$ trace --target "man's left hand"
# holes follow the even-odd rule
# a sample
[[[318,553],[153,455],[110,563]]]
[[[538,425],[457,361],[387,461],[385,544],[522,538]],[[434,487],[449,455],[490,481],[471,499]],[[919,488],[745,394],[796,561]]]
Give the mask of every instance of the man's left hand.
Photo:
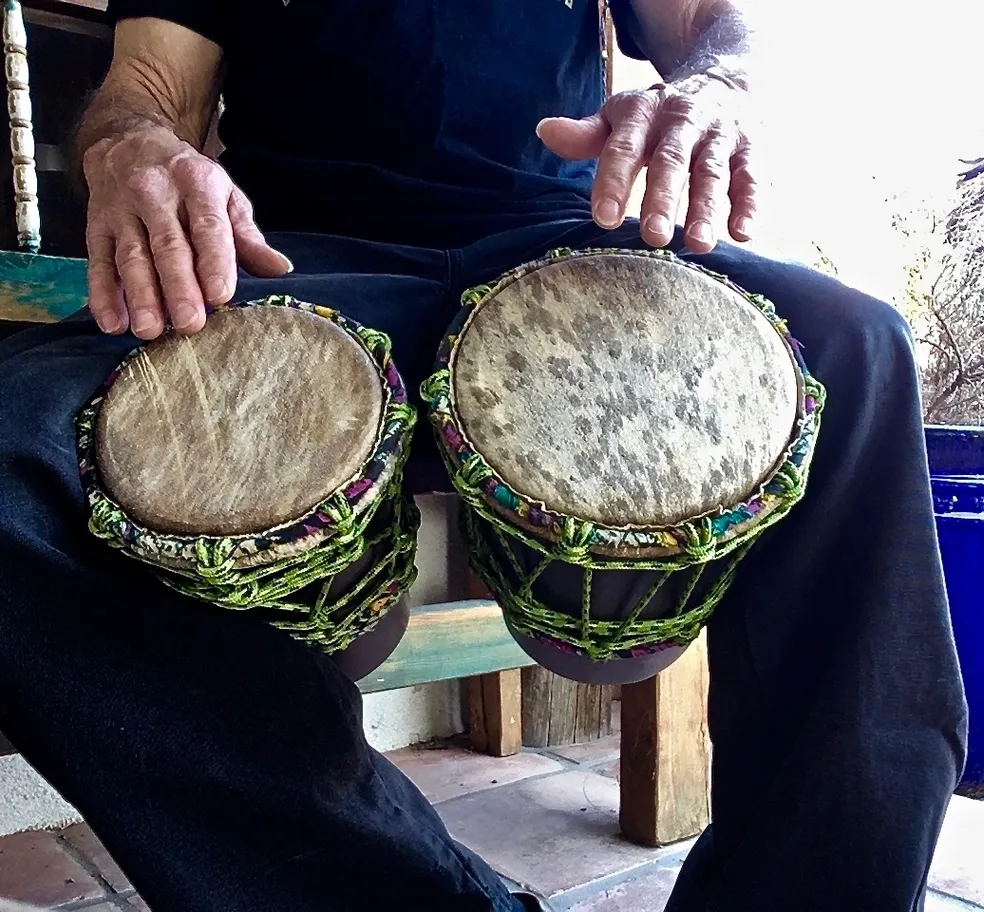
[[[596,114],[582,119],[547,118],[538,125],[537,133],[548,148],[568,160],[599,159],[592,197],[593,219],[603,228],[616,228],[623,222],[630,194],[641,169],[647,168],[646,188],[640,215],[642,238],[654,247],[665,247],[672,239],[676,215],[689,177],[689,204],[684,228],[687,247],[695,253],[707,253],[715,246],[724,224],[734,241],[748,241],[756,208],[756,181],[750,167],[750,143],[737,117],[746,92],[707,75],[696,75],[677,82],[613,95]]]

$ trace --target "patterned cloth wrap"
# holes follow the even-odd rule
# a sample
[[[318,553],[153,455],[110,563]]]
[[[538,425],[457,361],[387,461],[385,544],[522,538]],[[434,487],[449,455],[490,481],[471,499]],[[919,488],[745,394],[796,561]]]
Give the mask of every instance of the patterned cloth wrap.
[[[593,663],[647,656],[672,647],[685,647],[697,637],[731,583],[741,559],[764,531],[780,521],[804,494],[824,400],[824,388],[809,374],[798,345],[768,300],[745,292],[726,279],[665,252],[600,249],[575,252],[563,249],[508,272],[493,283],[465,291],[461,309],[440,347],[434,372],[421,389],[447,470],[463,501],[461,520],[473,568],[500,602],[508,627],[516,633]],[[529,477],[553,479],[538,467],[557,464],[553,454],[564,447],[591,457],[577,481],[589,483],[616,454],[624,410],[608,405],[612,427],[600,428],[577,416],[564,423],[555,410],[580,408],[577,391],[561,385],[583,382],[603,346],[614,359],[605,362],[606,376],[619,371],[641,331],[634,317],[640,306],[631,289],[649,286],[662,269],[671,288],[685,280],[698,289],[694,298],[722,296],[714,305],[744,310],[743,320],[779,354],[774,365],[750,365],[739,349],[741,338],[706,338],[735,361],[734,380],[764,386],[763,371],[787,374],[789,424],[778,428],[776,457],[766,474],[747,479],[742,496],[714,504],[701,512],[666,522],[588,518],[564,504],[580,497],[578,490],[547,504],[539,491],[527,490]],[[592,584],[600,574],[650,572],[651,583],[629,603],[600,618]],[[463,414],[462,350],[486,308],[485,343],[473,345],[469,371],[496,371],[495,382],[468,396],[470,413]],[[549,603],[536,589],[557,561],[581,571],[564,607]],[[510,384],[504,362],[522,373],[532,359],[541,359],[536,386],[559,385],[533,394],[520,381]],[[581,336],[565,319],[568,292],[585,300]],[[592,308],[600,314],[620,293],[622,310],[615,317],[600,315],[594,325]],[[555,358],[561,336],[582,352],[570,358]],[[645,450],[622,455],[621,465],[650,459]],[[549,435],[557,425],[579,428],[565,440]],[[496,464],[474,439],[481,427],[486,447],[500,453]],[[655,349],[635,349],[640,363],[661,357]],[[532,400],[548,411],[554,395],[554,415],[530,415]],[[489,433],[487,423],[495,407],[507,416]],[[717,410],[738,408],[718,390]],[[672,321],[681,302],[670,300],[664,310]],[[686,324],[669,327],[677,334],[697,331]],[[619,514],[618,499],[609,496],[609,514]],[[662,392],[655,384],[643,393],[657,400]],[[516,446],[515,459],[502,457],[503,447]],[[494,314],[512,306],[513,322]],[[732,378],[729,363],[721,385],[726,390]],[[621,500],[623,514],[634,501],[628,495]],[[758,429],[738,427],[753,440]],[[677,453],[678,464],[687,465],[689,455]],[[655,448],[667,445],[665,440],[656,432]],[[507,289],[514,304],[500,305]]]
[[[300,311],[334,323],[360,354],[348,356],[370,359],[369,373],[378,377],[382,413],[368,416],[351,407],[349,420],[360,423],[379,418],[370,454],[346,481],[300,514],[271,528],[237,530],[223,534],[188,534],[158,530],[128,514],[105,482],[99,467],[100,412],[115,384],[134,383],[144,369],[136,360],[168,343],[170,333],[131,352],[76,416],[77,447],[81,477],[90,510],[89,529],[96,536],[130,557],[148,565],[164,584],[192,598],[223,608],[252,611],[292,636],[330,654],[346,648],[363,634],[371,631],[416,579],[415,556],[420,516],[412,500],[401,494],[402,476],[416,415],[392,358],[388,336],[362,326],[334,310],[281,295],[214,308],[202,332],[179,343],[193,345],[213,324],[215,313],[235,315],[257,308]],[[240,375],[226,381],[235,384],[243,378],[269,376],[278,367],[265,363],[261,352],[237,358]],[[146,414],[164,422],[161,399],[175,391],[157,389],[152,397],[132,389]],[[290,371],[317,370],[301,349],[290,360]],[[337,415],[307,415],[307,420],[324,427]],[[269,476],[267,498],[276,501],[279,478]],[[283,401],[279,406],[288,417],[303,404]],[[130,431],[118,430],[132,451],[140,441],[125,439]],[[210,465],[221,469],[224,455],[219,451]],[[244,329],[227,318],[224,331]],[[290,471],[290,453],[282,456],[286,472]],[[233,331],[230,349],[240,351]],[[349,403],[338,401],[339,412]]]

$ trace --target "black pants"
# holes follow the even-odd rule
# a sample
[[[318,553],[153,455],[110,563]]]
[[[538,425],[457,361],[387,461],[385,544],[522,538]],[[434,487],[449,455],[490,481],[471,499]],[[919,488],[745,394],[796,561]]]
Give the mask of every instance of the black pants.
[[[76,468],[71,419],[134,339],[102,337],[88,320],[77,320],[21,333],[0,349],[0,729],[86,817],[155,912],[386,910],[508,910],[514,905],[491,870],[452,840],[425,799],[362,736],[360,696],[328,661],[250,617],[207,609],[155,585],[137,565],[89,536]],[[964,764],[966,715],[935,535],[911,337],[903,320],[887,305],[796,265],[775,263],[725,245],[699,261],[772,299],[804,345],[807,362],[829,391],[808,497],[752,551],[710,626],[713,822],[689,857],[669,907],[675,912],[909,912],[920,907],[931,856],[948,800]],[[458,250],[412,249],[308,235],[275,237],[298,269],[283,281],[242,280],[239,297],[255,297],[274,289],[330,304],[393,336],[395,355],[411,389],[425,376],[464,286],[488,280],[553,246],[638,245],[636,225],[605,235],[585,220],[566,220],[508,232]],[[426,428],[417,438],[419,480],[434,453]]]

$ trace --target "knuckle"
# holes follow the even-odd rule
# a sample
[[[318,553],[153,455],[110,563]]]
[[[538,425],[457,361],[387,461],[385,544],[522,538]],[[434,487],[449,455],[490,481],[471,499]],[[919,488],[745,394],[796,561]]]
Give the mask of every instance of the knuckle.
[[[229,220],[227,216],[214,211],[205,211],[198,213],[189,220],[189,227],[193,235],[207,237],[212,240],[219,240],[225,236],[229,226]]]
[[[230,199],[230,210],[236,221],[240,223],[245,222],[252,223],[254,218],[254,207],[252,201],[239,189],[235,188]]]
[[[155,258],[162,259],[172,258],[181,255],[186,245],[186,239],[182,231],[178,227],[158,232],[151,236],[150,242]]]
[[[725,171],[724,164],[720,159],[708,156],[701,156],[694,164],[691,170],[692,177],[700,181],[707,182],[719,182],[723,180]]]
[[[653,162],[658,166],[671,169],[685,169],[689,164],[689,156],[686,154],[682,145],[678,143],[665,142],[658,147],[653,157]]]
[[[162,171],[157,166],[152,167],[141,167],[133,169],[126,179],[124,185],[131,196],[140,203],[156,203],[163,195],[166,178]]]
[[[121,272],[128,271],[146,265],[147,259],[146,251],[142,243],[134,239],[124,239],[118,243],[116,251],[116,264]]]
[[[214,193],[220,191],[223,182],[224,174],[221,168],[208,158],[197,154],[179,157],[172,166],[172,173],[176,182],[200,193]]]
[[[662,111],[667,118],[678,123],[693,123],[696,118],[696,105],[693,99],[682,95],[673,95],[666,98],[663,104]]]

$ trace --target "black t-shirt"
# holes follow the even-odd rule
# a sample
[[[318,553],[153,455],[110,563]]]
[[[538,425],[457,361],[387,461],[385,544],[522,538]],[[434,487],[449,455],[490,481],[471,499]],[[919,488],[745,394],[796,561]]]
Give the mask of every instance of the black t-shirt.
[[[596,111],[604,100],[598,0],[242,0],[235,4],[214,0],[109,0],[113,17],[153,16],[183,24],[223,47],[225,57],[224,114],[219,134],[226,148],[222,161],[253,201],[265,230],[333,231],[383,239],[405,238],[407,223],[420,229],[419,243],[452,243],[489,230],[489,224],[570,211],[587,212],[594,162],[566,162],[549,152],[535,135],[536,122],[547,115],[584,116]],[[617,24],[627,13],[627,0],[613,5]],[[624,51],[638,54],[619,28]]]

